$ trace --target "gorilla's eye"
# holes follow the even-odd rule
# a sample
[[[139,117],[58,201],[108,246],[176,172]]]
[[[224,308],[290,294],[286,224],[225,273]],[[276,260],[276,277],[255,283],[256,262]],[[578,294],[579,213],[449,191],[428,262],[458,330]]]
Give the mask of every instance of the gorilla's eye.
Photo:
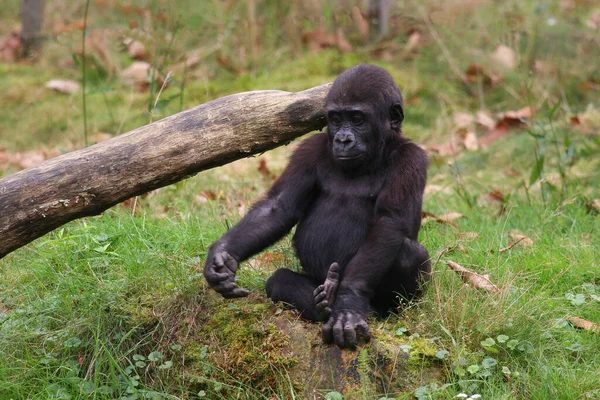
[[[354,114],[351,120],[353,124],[358,125],[362,124],[363,120],[363,118],[362,116],[358,114]]]
[[[332,124],[337,125],[341,124],[341,118],[337,115],[331,115],[329,119]]]

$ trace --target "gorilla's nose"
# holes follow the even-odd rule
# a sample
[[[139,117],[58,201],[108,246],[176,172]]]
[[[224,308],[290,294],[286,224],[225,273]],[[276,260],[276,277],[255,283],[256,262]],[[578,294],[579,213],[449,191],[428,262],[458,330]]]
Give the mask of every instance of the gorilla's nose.
[[[334,146],[339,150],[347,150],[353,147],[355,142],[354,135],[350,133],[346,132],[341,132],[337,134],[336,133],[334,140]]]

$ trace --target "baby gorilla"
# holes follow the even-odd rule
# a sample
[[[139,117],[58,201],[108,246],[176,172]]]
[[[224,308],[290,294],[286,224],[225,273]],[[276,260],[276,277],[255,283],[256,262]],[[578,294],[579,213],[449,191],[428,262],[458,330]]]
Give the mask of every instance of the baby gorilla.
[[[325,321],[323,327],[323,340],[328,343],[334,342],[339,346],[353,348],[361,339],[370,340],[367,318],[370,311],[385,313],[395,308],[402,299],[409,300],[421,294],[423,282],[428,279],[431,267],[427,251],[417,240],[421,219],[422,198],[426,181],[427,159],[425,151],[401,135],[401,126],[404,116],[402,95],[394,80],[384,69],[369,65],[359,65],[344,72],[335,81],[326,99],[327,131],[304,140],[293,155],[287,168],[270,189],[265,199],[256,203],[244,218],[211,246],[204,271],[207,282],[226,298],[247,296],[248,291],[236,285],[235,276],[240,262],[268,247],[296,226],[293,243],[304,273],[297,273],[287,269],[278,269],[266,282],[267,295],[274,301],[282,301],[294,306],[306,320]]]

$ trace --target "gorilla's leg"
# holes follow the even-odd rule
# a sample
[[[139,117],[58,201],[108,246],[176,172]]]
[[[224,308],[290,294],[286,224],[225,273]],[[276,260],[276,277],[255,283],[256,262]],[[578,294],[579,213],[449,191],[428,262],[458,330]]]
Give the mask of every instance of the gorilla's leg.
[[[323,284],[318,286],[313,293],[316,309],[320,316],[319,320],[325,321],[331,313],[331,308],[335,302],[335,298],[340,281],[340,266],[336,263],[332,263],[329,268],[326,280]]]
[[[267,280],[266,287],[267,296],[274,302],[284,302],[291,305],[300,312],[302,318],[313,321],[321,321],[322,315],[317,310],[314,300],[313,294],[319,284],[307,275],[297,273],[287,269],[283,268],[278,270]]]
[[[380,283],[370,303],[373,310],[379,313],[384,313],[389,311],[401,303],[420,297],[423,293],[424,285],[430,280],[431,264],[428,252],[419,242],[406,240],[404,246],[402,246],[386,276]]]

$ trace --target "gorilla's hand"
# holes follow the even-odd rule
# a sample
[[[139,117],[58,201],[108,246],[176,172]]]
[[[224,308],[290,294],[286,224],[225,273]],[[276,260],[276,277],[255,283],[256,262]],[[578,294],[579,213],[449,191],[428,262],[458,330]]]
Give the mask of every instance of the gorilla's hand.
[[[226,251],[218,250],[216,251],[210,251],[204,269],[204,277],[212,288],[226,298],[246,297],[250,292],[246,289],[238,287],[235,281],[236,272],[239,268],[239,262]]]
[[[340,282],[340,277],[339,275],[341,268],[338,263],[335,262],[330,265],[327,277],[324,283],[316,288],[313,293],[313,300],[318,314],[319,320],[324,321],[328,319],[331,314],[332,308],[335,302],[336,293]]]
[[[323,325],[322,332],[322,338],[325,343],[331,343],[333,342],[341,348],[354,348],[359,341],[369,342],[371,336],[369,330],[366,320],[366,315],[349,309],[334,310],[328,321]]]

